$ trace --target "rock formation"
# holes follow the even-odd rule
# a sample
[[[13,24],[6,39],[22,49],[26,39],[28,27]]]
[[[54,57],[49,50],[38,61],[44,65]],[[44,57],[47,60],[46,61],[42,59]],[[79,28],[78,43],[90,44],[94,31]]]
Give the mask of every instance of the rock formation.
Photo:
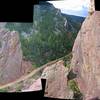
[[[21,45],[19,41],[19,37],[18,33],[14,31],[10,32],[10,31],[4,29],[0,29],[0,84],[4,84],[14,80],[19,77],[21,76],[21,70],[22,54]]]
[[[22,92],[35,91],[43,90],[42,89],[41,78],[36,79],[38,80],[31,79],[33,80],[33,83],[27,88],[29,89],[22,89]]]
[[[95,0],[90,0],[89,7],[89,13],[90,15],[94,13],[95,9]]]
[[[68,88],[67,84],[67,80],[68,68],[65,68],[64,64],[63,66],[63,61],[59,61],[51,65],[50,66],[50,67],[45,68],[43,72],[41,77],[45,79],[46,79],[45,95],[47,97],[57,98],[68,99],[72,99],[73,97],[73,92]]]
[[[80,31],[79,32],[75,41],[73,49],[73,56],[71,64],[71,66],[74,72],[75,73],[77,74],[77,78],[75,78],[75,80],[78,84],[80,90],[83,94],[84,100],[99,100],[97,99],[93,99],[95,98],[99,98],[100,100],[100,13],[99,11],[95,11],[91,16],[87,17],[83,23],[83,24]]]

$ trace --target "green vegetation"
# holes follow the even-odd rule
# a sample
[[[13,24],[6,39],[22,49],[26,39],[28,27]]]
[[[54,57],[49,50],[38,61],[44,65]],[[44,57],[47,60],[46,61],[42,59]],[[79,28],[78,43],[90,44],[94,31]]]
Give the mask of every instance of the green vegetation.
[[[5,27],[9,29],[10,31],[15,30],[19,32],[19,33],[26,32],[27,34],[31,33],[29,32],[32,31],[33,25],[33,23],[14,23],[11,22],[7,23]]]
[[[68,83],[69,86],[75,93],[80,92],[76,82],[74,80],[70,80]]]
[[[5,89],[0,89],[0,92],[7,92],[7,90]]]
[[[22,86],[19,82],[18,87],[17,85],[15,90],[17,91],[15,92],[21,92]]]
[[[57,36],[53,33],[48,34],[48,36],[46,36],[47,34],[38,33],[36,34],[32,34],[32,35],[29,40],[27,40],[23,39],[22,43],[26,45],[22,45],[23,52],[25,57],[27,58],[25,59],[30,59],[31,61],[36,63],[37,66],[40,66],[48,62],[59,58],[66,55],[67,54],[71,51],[71,47],[66,45],[68,44],[67,42],[67,38],[64,37],[66,36],[61,35],[63,36],[59,35]]]
[[[68,68],[70,68],[71,59],[72,57],[72,53],[69,53],[69,54],[65,56],[62,58],[64,62],[64,66]]]
[[[64,64],[65,66],[70,67],[70,61],[66,61],[71,58],[68,58],[64,57],[64,56],[68,54],[72,51],[72,47],[78,31],[82,21],[81,21],[80,22],[80,17],[76,18],[75,17],[75,16],[70,18],[70,16],[66,17],[66,15],[61,14],[61,11],[55,8],[54,7],[54,6],[47,3],[46,4],[40,5],[38,5],[34,6],[34,22],[32,23],[7,23],[5,27],[9,29],[9,30],[13,30],[18,31],[20,35],[20,39],[23,52],[23,57],[25,60],[29,60],[32,62],[33,66],[37,66],[38,67],[43,65],[49,62],[59,58],[63,57]],[[68,27],[64,26],[66,21],[67,20]],[[82,20],[82,17],[81,19]]]
[[[83,98],[82,94],[79,89],[77,84],[74,80],[70,80],[69,82],[68,80],[68,85],[73,92],[74,92],[74,99],[79,100],[83,100]]]

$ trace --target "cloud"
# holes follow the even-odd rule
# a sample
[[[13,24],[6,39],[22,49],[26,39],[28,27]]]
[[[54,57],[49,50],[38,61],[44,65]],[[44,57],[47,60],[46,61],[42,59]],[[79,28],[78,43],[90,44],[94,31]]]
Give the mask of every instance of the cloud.
[[[90,0],[63,0],[63,1],[47,1],[51,3],[57,8],[61,9],[61,11],[63,11],[63,13],[65,12],[65,13],[70,13],[75,15],[76,12],[76,15],[79,15],[79,16],[86,16],[87,13],[88,11],[89,2]],[[78,13],[78,12],[81,12],[81,13]],[[85,15],[82,15],[82,14],[85,14]],[[81,12],[81,11],[83,11]],[[83,13],[82,12],[83,12]],[[81,15],[80,15],[81,14]]]

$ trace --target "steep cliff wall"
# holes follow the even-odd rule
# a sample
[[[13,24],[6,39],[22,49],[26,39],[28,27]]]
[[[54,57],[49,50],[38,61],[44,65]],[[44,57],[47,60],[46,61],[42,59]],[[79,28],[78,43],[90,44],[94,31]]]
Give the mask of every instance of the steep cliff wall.
[[[13,31],[9,31],[5,29],[0,29],[0,85],[8,83],[15,80],[21,76],[23,74],[27,73],[32,67],[31,63],[26,61],[23,61],[22,58],[23,55],[22,54],[21,45],[19,37],[19,34],[17,32]]]
[[[13,31],[11,32],[7,30],[3,29],[0,29],[0,45],[1,43],[0,50],[0,84],[4,84],[13,80],[16,78],[20,77],[21,73],[20,70],[21,72],[21,66],[22,56],[21,45],[19,41],[19,37],[17,32]]]
[[[99,11],[95,11],[92,15],[87,17],[83,23],[83,24],[80,31],[79,32],[75,41],[73,49],[73,56],[71,64],[71,66],[73,69],[74,73],[78,74],[77,75],[77,76],[75,79],[76,83],[77,82],[80,89],[83,94],[84,100],[89,100],[95,98],[99,98],[100,100],[100,13]]]

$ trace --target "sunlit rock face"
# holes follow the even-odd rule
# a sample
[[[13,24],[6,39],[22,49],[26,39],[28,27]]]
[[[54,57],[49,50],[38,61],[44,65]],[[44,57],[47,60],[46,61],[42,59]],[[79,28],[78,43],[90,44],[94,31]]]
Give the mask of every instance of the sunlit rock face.
[[[94,13],[95,9],[95,0],[88,0],[90,1],[89,4],[89,13],[90,15]]]
[[[69,88],[67,82],[67,80],[68,68],[65,68],[64,64],[63,66],[63,61],[59,61],[55,63],[51,65],[50,65],[44,69],[43,73],[42,74],[41,78],[46,79],[45,95],[47,97],[57,98],[66,99],[72,99],[73,97],[73,93]]]
[[[16,79],[16,78],[20,77],[21,73],[21,69],[22,55],[21,45],[19,41],[19,37],[18,33],[14,31],[10,32],[10,31],[4,29],[0,29],[0,84],[5,84]]]
[[[99,98],[100,100],[100,13],[99,11],[95,11],[90,17],[87,17],[85,21],[84,21],[80,31],[79,32],[75,41],[73,49],[73,56],[71,64],[72,69],[73,67],[74,73],[78,74],[77,75],[76,82],[78,82],[78,85],[80,89],[83,94],[84,98],[84,100],[89,100],[94,98]],[[98,99],[94,99],[96,100]]]

